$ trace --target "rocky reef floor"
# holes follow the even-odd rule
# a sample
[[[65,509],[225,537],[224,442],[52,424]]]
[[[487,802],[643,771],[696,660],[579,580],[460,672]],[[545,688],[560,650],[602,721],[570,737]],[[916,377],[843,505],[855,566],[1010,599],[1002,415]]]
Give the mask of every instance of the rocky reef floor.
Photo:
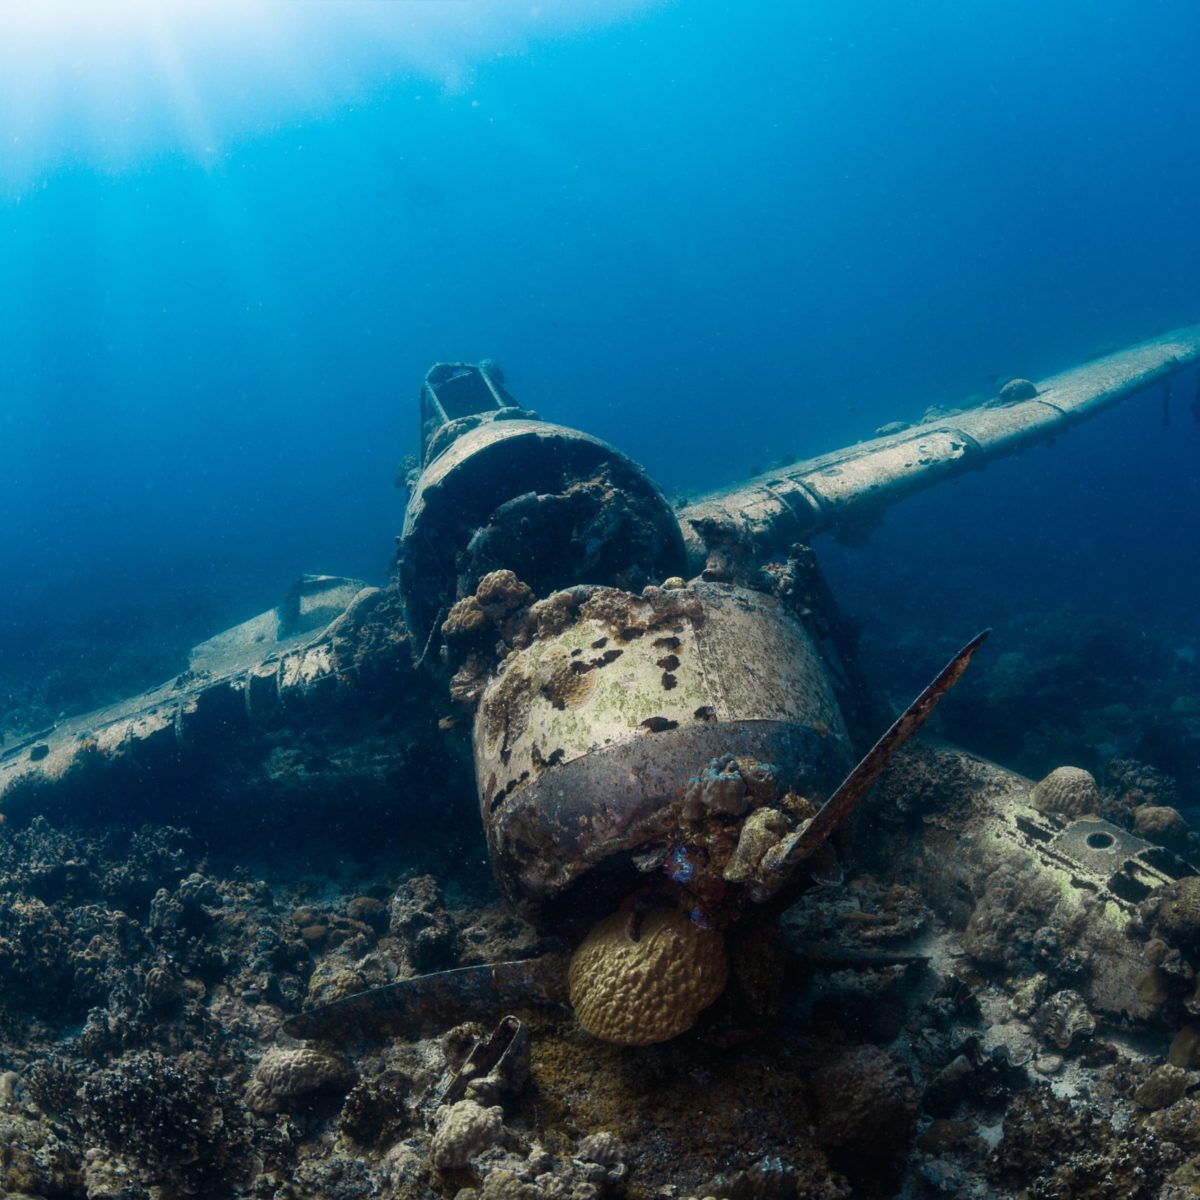
[[[916,749],[890,772],[863,823],[842,884],[809,893],[782,920],[791,965],[760,1026],[733,1031],[711,1024],[666,1044],[632,1050],[595,1041],[563,1010],[518,1010],[528,1036],[520,1064],[490,1090],[440,1105],[441,1088],[492,1023],[455,1022],[420,1040],[364,1034],[304,1043],[280,1032],[285,1017],[306,1007],[414,974],[537,954],[547,944],[491,893],[478,868],[391,849],[371,856],[263,846],[246,855],[202,845],[183,826],[57,828],[43,818],[0,830],[0,1195],[54,1200],[168,1200],[181,1196],[269,1198],[446,1197],[469,1200],[857,1197],[1182,1197],[1200,1194],[1200,1035],[1189,1023],[1200,914],[1186,879],[1145,902],[1125,935],[1148,950],[1146,988],[1160,991],[1155,1019],[1129,1024],[1096,1009],[1085,984],[1105,963],[1077,961],[1068,929],[1030,899],[997,906],[998,881],[962,907],[928,887],[928,830],[954,801],[929,797],[930,786],[951,788],[928,749]]]

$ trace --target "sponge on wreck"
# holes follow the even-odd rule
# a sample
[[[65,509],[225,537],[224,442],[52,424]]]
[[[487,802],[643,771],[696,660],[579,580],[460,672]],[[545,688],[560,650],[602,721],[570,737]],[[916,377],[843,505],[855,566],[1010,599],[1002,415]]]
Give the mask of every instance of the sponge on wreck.
[[[638,921],[633,913],[617,913],[597,923],[574,953],[568,972],[570,999],[582,1027],[598,1038],[624,1045],[648,1045],[674,1038],[691,1027],[699,1013],[724,991],[729,969],[722,934],[697,926],[684,913],[668,909],[654,909]]]

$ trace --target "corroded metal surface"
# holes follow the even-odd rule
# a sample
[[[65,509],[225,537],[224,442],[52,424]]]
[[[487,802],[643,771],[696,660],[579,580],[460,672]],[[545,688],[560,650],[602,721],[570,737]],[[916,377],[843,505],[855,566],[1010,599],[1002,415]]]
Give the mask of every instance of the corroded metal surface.
[[[722,541],[735,541],[752,555],[767,556],[854,517],[888,505],[936,483],[1066,432],[1074,425],[1200,360],[1200,326],[1191,325],[1040,380],[1035,398],[973,409],[789,466],[701,498],[679,512],[693,572],[701,569],[712,546]]]
[[[528,1026],[514,1015],[510,1014],[502,1018],[488,1036],[478,1041],[460,1068],[452,1073],[439,1094],[438,1099],[440,1104],[452,1104],[466,1096],[469,1090],[478,1091],[481,1084],[487,1082],[489,1076],[495,1077],[498,1087],[507,1087],[514,1091],[524,1083],[528,1075],[528,1060],[530,1036]]]
[[[679,526],[663,493],[634,462],[609,444],[581,432],[530,418],[523,410],[504,410],[479,418],[479,423],[450,442],[424,469],[408,501],[398,565],[410,625],[419,644],[459,596],[472,593],[485,572],[501,567],[513,570],[540,595],[581,582],[640,588],[681,572],[686,561]]]
[[[694,726],[650,736],[581,757],[565,767],[544,774],[488,822],[489,847],[495,872],[506,893],[532,920],[541,920],[543,910],[593,868],[665,843],[675,819],[674,811],[689,781],[704,764],[721,755],[768,761],[801,790],[818,790],[845,768],[844,748],[810,728],[788,722],[725,722],[715,727]]]
[[[340,623],[365,617],[381,595],[380,590],[337,577],[313,577],[300,584],[283,604],[196,646],[191,653],[189,669],[175,679],[135,697],[62,722],[57,726],[0,753],[0,796],[7,804],[23,785],[51,785],[80,768],[102,771],[133,764],[146,770],[209,746],[227,745],[238,731],[266,722],[293,703],[339,681],[339,664],[332,648]]]
[[[427,371],[421,386],[419,403],[421,459],[426,462],[439,453],[439,443],[443,445],[465,430],[467,423],[484,413],[517,407],[514,398],[504,389],[502,374],[496,365],[485,360],[482,364],[460,363],[436,363]]]
[[[1093,1009],[1119,1019],[1153,1020],[1156,1008],[1140,991],[1147,968],[1143,941],[1130,935],[1130,924],[1140,902],[1176,879],[1196,874],[1195,868],[1166,849],[1154,845],[1099,817],[1068,819],[1043,813],[1030,806],[1031,781],[990,761],[946,744],[919,746],[915,758],[933,796],[940,780],[954,780],[953,788],[966,803],[951,819],[935,811],[925,817],[915,883],[957,923],[977,923],[999,881],[1012,881],[1011,893],[1000,883],[996,895],[1007,905],[1012,897],[1033,897],[1052,906],[1040,917],[1060,943],[1055,953],[1066,955],[1068,939],[1073,958],[1087,968],[1075,985]],[[912,768],[899,776],[912,785]]]
[[[496,871],[509,896],[537,905],[556,896],[596,863],[651,842],[689,780],[711,758],[726,753],[770,762],[784,779],[803,791],[827,791],[851,761],[849,741],[823,661],[807,634],[772,597],[730,585],[699,583],[641,598],[598,588],[565,628],[510,656],[485,692],[475,723],[475,755],[481,810]]]

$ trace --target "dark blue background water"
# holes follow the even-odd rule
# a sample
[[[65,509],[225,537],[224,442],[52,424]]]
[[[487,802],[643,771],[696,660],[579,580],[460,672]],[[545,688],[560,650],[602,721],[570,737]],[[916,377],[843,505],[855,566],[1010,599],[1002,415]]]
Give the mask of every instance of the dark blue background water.
[[[402,513],[392,475],[416,441],[415,389],[435,359],[497,357],[522,402],[618,443],[672,490],[727,483],[787,451],[807,457],[1019,374],[1035,378],[1106,347],[1200,318],[1200,94],[1195,75],[1200,13],[1192,2],[842,4],[658,4],[571,29],[550,17],[493,52],[485,32],[456,44],[454,85],[397,51],[421,5],[373,6],[382,25],[359,56],[314,51],[293,112],[279,98],[259,122],[239,122],[236,80],[205,116],[216,147],[158,134],[113,167],[86,150],[105,130],[60,128],[55,152],[5,183],[0,215],[0,654],[19,655],[46,625],[125,596],[218,625],[271,605],[304,569],[382,578]],[[1099,607],[1125,602],[1146,622],[1194,629],[1200,552],[1200,430],[1186,413],[1192,379],[1166,430],[1156,396],[1136,402],[1061,442],[900,507],[866,551],[826,550],[833,577],[856,585],[855,604],[944,587],[947,623],[969,627],[989,614],[990,597],[1014,588],[1034,606],[1073,596]],[[252,55],[246,62],[245,105],[257,105]],[[484,12],[468,1],[455,9],[467,26]]]

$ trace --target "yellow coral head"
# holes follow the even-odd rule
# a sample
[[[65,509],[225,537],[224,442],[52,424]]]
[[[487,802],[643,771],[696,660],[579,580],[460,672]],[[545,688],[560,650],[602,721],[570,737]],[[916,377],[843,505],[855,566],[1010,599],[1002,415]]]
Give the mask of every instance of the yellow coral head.
[[[570,999],[582,1027],[598,1038],[624,1045],[648,1045],[668,1040],[690,1029],[701,1011],[716,1000],[725,988],[728,968],[723,935],[696,925],[682,912],[663,908],[650,911],[639,920],[633,913],[617,913],[596,923],[572,956],[568,975]]]

